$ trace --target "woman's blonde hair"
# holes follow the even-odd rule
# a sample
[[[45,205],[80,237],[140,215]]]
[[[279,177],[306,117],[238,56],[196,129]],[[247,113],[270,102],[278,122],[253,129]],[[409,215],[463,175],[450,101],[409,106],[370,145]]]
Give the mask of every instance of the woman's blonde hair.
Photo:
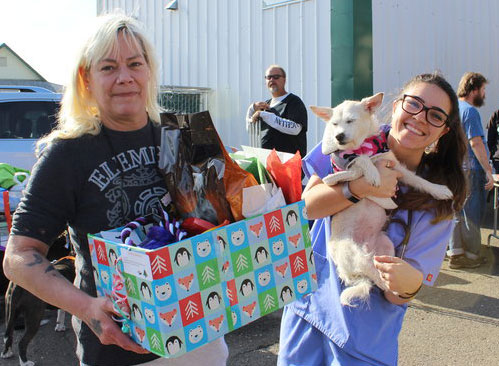
[[[101,123],[98,108],[84,82],[86,74],[103,58],[108,54],[118,53],[118,37],[121,33],[129,47],[141,50],[150,70],[150,76],[146,92],[146,110],[151,120],[155,123],[159,123],[160,119],[159,115],[161,110],[157,98],[157,61],[152,46],[145,36],[137,21],[131,17],[118,13],[113,13],[97,17],[98,25],[96,29],[87,40],[77,55],[70,79],[67,85],[62,99],[55,129],[49,134],[38,141],[37,146],[37,153],[55,139],[67,139],[76,138],[86,134],[96,135],[100,133]]]

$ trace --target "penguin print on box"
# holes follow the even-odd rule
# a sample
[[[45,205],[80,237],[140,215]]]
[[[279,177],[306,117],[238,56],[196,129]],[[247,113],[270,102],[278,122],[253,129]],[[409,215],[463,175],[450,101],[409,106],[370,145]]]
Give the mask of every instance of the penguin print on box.
[[[211,310],[215,310],[216,309],[220,306],[221,302],[221,297],[216,291],[212,291],[208,296],[206,303],[207,307]]]
[[[191,254],[186,248],[182,247],[177,250],[177,251],[175,255],[174,262],[178,265],[176,266],[182,267],[187,266],[190,262],[191,258]]]
[[[250,279],[246,279],[242,281],[240,288],[240,293],[244,296],[248,296],[252,293],[254,289],[254,285],[252,281]]]
[[[132,304],[132,309],[133,319],[135,319],[137,321],[142,321],[143,318],[142,313],[140,309],[137,304]]]
[[[176,336],[172,336],[167,339],[166,343],[166,347],[167,351],[170,355],[173,355],[177,353],[182,349],[182,345],[183,343],[181,339]]]
[[[221,236],[217,236],[217,241],[219,245],[221,252],[223,252],[224,251],[226,247],[226,243],[223,237]]]
[[[262,247],[257,248],[254,258],[258,264],[260,264],[265,262],[268,260],[269,254],[265,247],[261,246]]]
[[[284,286],[281,291],[280,298],[284,303],[285,303],[289,302],[292,298],[293,294],[293,292],[289,286]]]
[[[152,297],[152,292],[148,284],[144,282],[142,282],[140,286],[140,291],[143,299],[148,300],[150,300]]]
[[[293,210],[291,210],[287,213],[286,218],[286,223],[291,227],[295,226],[298,221],[298,217],[297,213]]]
[[[117,255],[113,248],[109,249],[108,258],[109,258],[109,262],[113,267],[116,266],[118,256],[117,258]]]

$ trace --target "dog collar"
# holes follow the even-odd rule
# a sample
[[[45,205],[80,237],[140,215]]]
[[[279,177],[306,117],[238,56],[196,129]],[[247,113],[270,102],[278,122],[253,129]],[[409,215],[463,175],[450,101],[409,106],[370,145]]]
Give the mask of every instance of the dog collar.
[[[331,162],[334,172],[343,171],[348,168],[351,163],[360,155],[374,156],[378,154],[387,152],[388,148],[386,134],[383,130],[379,134],[371,136],[364,140],[360,146],[356,149],[338,150],[331,154]]]

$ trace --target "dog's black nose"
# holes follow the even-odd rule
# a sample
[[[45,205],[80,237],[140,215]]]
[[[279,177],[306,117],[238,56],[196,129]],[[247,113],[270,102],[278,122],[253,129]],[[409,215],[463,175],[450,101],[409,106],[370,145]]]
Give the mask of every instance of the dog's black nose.
[[[340,144],[343,144],[345,139],[345,134],[343,133],[339,133],[341,134],[337,134],[335,137]]]

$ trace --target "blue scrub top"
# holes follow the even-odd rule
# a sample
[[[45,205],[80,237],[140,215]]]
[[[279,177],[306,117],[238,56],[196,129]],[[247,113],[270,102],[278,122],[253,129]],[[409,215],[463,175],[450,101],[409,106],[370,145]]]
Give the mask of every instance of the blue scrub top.
[[[330,235],[330,216],[315,221],[311,231],[311,235],[318,282],[318,289],[313,293],[289,305],[288,308],[316,328],[346,352],[366,362],[382,365],[396,365],[398,356],[398,337],[407,305],[394,305],[387,301],[379,288],[374,286],[368,303],[357,302],[357,307],[341,306],[339,298],[344,287],[336,273],[336,269],[332,260],[327,256],[326,243]],[[453,220],[447,220],[434,224],[429,223],[434,217],[433,213],[422,211],[413,211],[411,234],[404,256],[405,260],[424,274],[424,285],[432,285],[437,278],[454,225]],[[321,143],[304,158],[304,171],[309,176],[314,172],[322,178],[332,170],[329,157],[321,154]],[[401,246],[405,233],[404,228],[399,223],[392,223],[388,226],[387,233],[396,247],[397,257],[401,252]],[[398,210],[394,217],[408,223],[407,210]]]

